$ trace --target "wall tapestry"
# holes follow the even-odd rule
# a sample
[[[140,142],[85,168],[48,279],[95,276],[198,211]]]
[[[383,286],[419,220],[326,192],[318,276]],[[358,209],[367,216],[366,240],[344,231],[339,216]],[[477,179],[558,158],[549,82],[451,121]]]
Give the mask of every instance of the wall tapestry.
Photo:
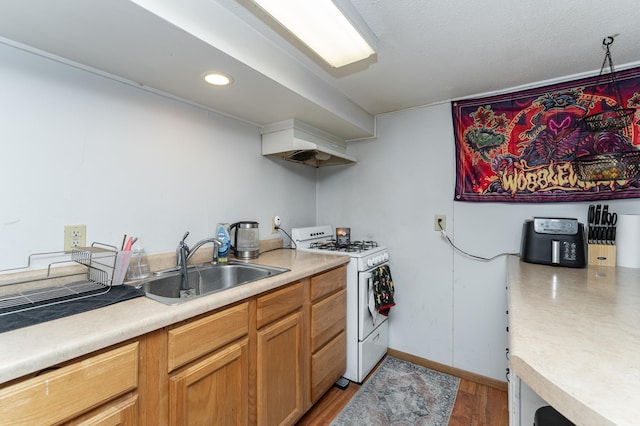
[[[620,108],[638,108],[640,104],[640,68],[615,72],[615,85],[608,74],[496,96],[452,102],[452,108],[456,148],[456,185],[455,201],[511,202],[539,202],[582,201],[640,197],[640,180],[636,177],[607,176],[610,180],[583,180],[576,169],[575,159],[594,154],[631,151],[633,156],[640,147],[640,112],[636,112],[622,129],[595,131],[588,129],[583,117]]]

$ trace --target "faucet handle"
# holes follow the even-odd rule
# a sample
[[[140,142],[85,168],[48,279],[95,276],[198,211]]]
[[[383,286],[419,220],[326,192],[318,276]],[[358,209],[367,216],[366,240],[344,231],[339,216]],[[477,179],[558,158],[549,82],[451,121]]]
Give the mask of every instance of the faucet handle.
[[[186,239],[189,234],[189,231],[186,231],[182,239],[179,243],[176,249],[176,253],[178,261],[178,267],[182,263],[180,262],[185,261],[186,264],[186,258],[189,254],[190,250],[188,246],[185,242]]]
[[[180,240],[180,244],[184,244],[187,237],[188,237],[189,233],[189,231],[186,231],[181,241]]]

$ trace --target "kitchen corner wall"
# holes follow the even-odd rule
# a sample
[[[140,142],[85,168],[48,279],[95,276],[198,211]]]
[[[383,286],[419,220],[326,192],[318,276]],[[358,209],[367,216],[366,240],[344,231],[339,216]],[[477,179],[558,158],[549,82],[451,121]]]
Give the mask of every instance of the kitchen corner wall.
[[[271,238],[270,223],[272,215],[280,215],[286,228],[315,223],[315,170],[305,166],[274,161],[261,156],[260,132],[258,127],[7,46],[0,44],[0,183],[2,202],[0,213],[0,270],[25,265],[29,254],[62,250],[64,225],[87,224],[87,242],[96,241],[119,246],[124,233],[137,236],[149,253],[173,252],[185,231],[190,231],[188,243],[213,235],[216,223],[250,219],[260,222],[261,239]]]
[[[377,139],[351,143],[347,151],[359,159],[354,166],[320,169],[318,175],[318,223],[352,227],[352,237],[374,239],[389,247],[397,306],[390,312],[390,347],[430,360],[503,381],[508,363],[504,350],[508,346],[507,323],[506,261],[504,256],[489,262],[476,261],[453,250],[434,228],[434,214],[445,214],[448,235],[459,248],[472,254],[487,257],[502,253],[519,253],[522,222],[534,216],[574,217],[586,222],[587,203],[511,204],[454,202],[455,163],[453,130],[450,104],[446,103],[377,116]],[[608,201],[610,209],[619,213],[640,213],[640,201]]]

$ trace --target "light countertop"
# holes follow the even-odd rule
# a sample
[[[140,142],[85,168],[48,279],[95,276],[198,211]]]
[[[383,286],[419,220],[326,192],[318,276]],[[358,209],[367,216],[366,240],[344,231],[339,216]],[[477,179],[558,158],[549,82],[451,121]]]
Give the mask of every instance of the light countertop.
[[[589,266],[583,269],[577,269],[530,264],[520,261],[518,257],[511,256],[508,261],[510,369],[542,398],[575,423],[579,425],[637,425],[640,418],[640,269]]]
[[[0,384],[60,363],[150,332],[166,326],[258,294],[311,275],[348,263],[350,256],[316,254],[287,249],[281,249],[261,254],[253,263],[287,268],[291,271],[190,301],[177,306],[168,306],[144,297],[134,299],[91,311],[7,332],[0,334]]]

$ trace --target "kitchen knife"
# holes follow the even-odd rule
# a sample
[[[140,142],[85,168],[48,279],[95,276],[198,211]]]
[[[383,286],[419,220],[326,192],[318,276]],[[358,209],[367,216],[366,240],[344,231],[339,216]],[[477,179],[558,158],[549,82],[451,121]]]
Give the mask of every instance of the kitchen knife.
[[[616,231],[617,217],[618,219],[617,213],[613,213],[608,216],[608,221],[610,228],[610,244],[615,245]]]
[[[605,244],[609,244],[609,219],[608,206],[606,203],[603,207],[601,218],[601,235],[602,243]]]
[[[611,244],[615,245],[616,235],[616,230],[617,230],[616,226],[612,226],[611,231]]]
[[[594,235],[595,209],[595,205],[589,205],[588,210],[588,243],[591,244],[593,243]]]
[[[600,244],[601,242],[601,231],[600,227],[601,219],[601,211],[602,205],[598,204],[597,203],[595,211],[594,230],[594,243],[596,244]]]

